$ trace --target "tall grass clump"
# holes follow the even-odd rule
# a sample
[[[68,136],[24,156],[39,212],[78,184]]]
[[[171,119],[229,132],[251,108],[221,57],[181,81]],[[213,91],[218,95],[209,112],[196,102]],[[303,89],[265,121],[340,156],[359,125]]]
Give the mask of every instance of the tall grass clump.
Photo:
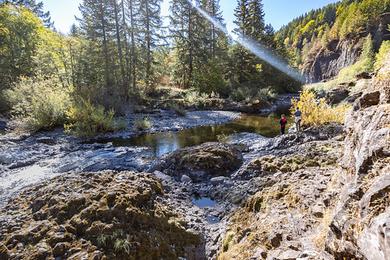
[[[115,113],[114,110],[106,111],[104,107],[99,105],[93,105],[89,100],[81,99],[76,102],[70,107],[66,113],[69,123],[65,124],[65,131],[74,135],[82,137],[90,137],[100,133],[112,132],[118,130],[118,126],[115,121],[114,117]]]
[[[150,129],[152,127],[152,123],[149,117],[144,117],[144,118],[136,120],[134,123],[134,126],[136,130],[140,131],[144,131]]]
[[[337,106],[331,106],[326,103],[325,99],[321,99],[317,100],[315,93],[309,90],[304,90],[300,95],[299,99],[292,99],[292,105],[291,112],[294,113],[297,107],[301,110],[302,114],[302,125],[307,126],[316,126],[323,125],[329,123],[343,123],[345,116],[346,112],[350,109],[350,105],[346,104],[341,104]]]
[[[26,127],[29,131],[48,130],[58,126],[62,126],[66,121],[66,112],[71,105],[70,88],[62,85],[59,79],[54,77],[52,78],[34,77],[36,78],[22,78],[10,89],[6,90],[4,94],[5,98],[9,103],[13,117],[22,123],[22,127]]]
[[[385,63],[388,58],[390,51],[390,40],[386,41],[384,41],[381,45],[381,46],[377,54],[376,53],[376,58],[374,66],[374,69],[377,71],[381,69],[385,64]]]

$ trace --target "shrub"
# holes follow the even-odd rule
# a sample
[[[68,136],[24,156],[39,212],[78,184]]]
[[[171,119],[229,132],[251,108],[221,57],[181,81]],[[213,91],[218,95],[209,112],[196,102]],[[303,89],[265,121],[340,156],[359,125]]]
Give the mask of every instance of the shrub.
[[[390,51],[390,39],[389,41],[385,41],[382,43],[380,48],[376,56],[375,64],[374,67],[376,71],[382,68],[382,67],[385,63],[386,60],[389,55]]]
[[[178,105],[177,104],[173,104],[169,107],[178,115],[184,117],[186,116],[186,110],[182,108]]]
[[[338,123],[343,123],[345,115],[350,106],[346,104],[341,104],[337,106],[333,107],[327,104],[324,99],[317,100],[314,92],[308,90],[304,90],[301,94],[299,100],[292,99],[292,105],[291,112],[294,113],[297,107],[301,110],[302,114],[302,125],[307,126],[315,126],[322,125],[333,122]]]
[[[99,133],[111,132],[119,129],[114,119],[115,112],[112,110],[106,111],[104,107],[99,105],[94,105],[88,100],[81,99],[71,107],[70,107],[66,114],[68,118],[69,123],[65,125],[65,131],[82,137],[88,137],[93,136]]]
[[[197,91],[190,91],[188,92],[187,92],[184,98],[185,103],[189,106],[204,107],[207,101],[208,98],[209,100],[209,95],[205,93],[201,93]]]
[[[246,86],[244,87],[239,87],[234,90],[231,95],[231,98],[235,101],[239,102],[244,101],[248,101],[256,99],[259,100],[264,101],[268,101],[272,100],[276,98],[278,94],[271,88],[259,88],[261,89],[255,88],[251,88]]]
[[[46,129],[51,129],[58,126],[62,126],[66,121],[66,111],[71,105],[69,88],[62,85],[58,78],[54,78],[44,79],[40,77],[34,78],[21,78],[19,82],[15,83],[13,87],[5,92],[5,96],[9,103],[12,109],[11,112],[14,117],[18,119],[31,131],[36,131]]]
[[[142,118],[144,119],[139,119],[134,122],[134,126],[137,130],[141,131],[146,130],[151,128],[152,124],[149,118],[147,117]]]

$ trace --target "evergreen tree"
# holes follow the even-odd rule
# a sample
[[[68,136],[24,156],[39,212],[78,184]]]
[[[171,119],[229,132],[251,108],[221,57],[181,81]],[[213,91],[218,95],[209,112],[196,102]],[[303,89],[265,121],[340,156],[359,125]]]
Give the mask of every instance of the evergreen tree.
[[[145,87],[151,87],[154,83],[155,77],[153,52],[157,45],[160,40],[160,32],[162,24],[160,13],[160,7],[162,0],[139,0],[139,15],[138,20],[140,31],[139,30],[141,60],[142,64],[140,72],[145,83]]]
[[[261,0],[238,0],[238,5],[234,12],[236,28],[234,31],[238,37],[242,37],[244,41],[247,37],[253,40],[259,42],[263,41],[265,37],[265,27],[263,7]],[[249,84],[253,84],[253,80],[259,82],[259,75],[261,71],[261,66],[259,66],[260,62],[257,57],[241,46],[234,48],[232,70],[233,80],[238,81],[238,83],[242,83],[246,82]]]
[[[172,0],[170,6],[171,10],[170,21],[171,25],[170,28],[170,32],[173,39],[175,59],[176,59],[174,67],[173,76],[174,81],[180,86],[186,88],[190,87],[192,85],[194,64],[195,38],[194,27],[196,12],[188,1],[184,0]]]
[[[44,9],[43,3],[39,1],[38,3],[36,0],[5,0],[5,3],[10,3],[16,5],[21,5],[29,9],[33,12],[39,17],[41,18],[44,23],[46,27],[53,27],[53,23],[51,20],[50,12],[45,12]]]
[[[90,75],[87,81],[83,80],[83,83],[88,84],[84,87],[96,86],[99,87],[101,91],[100,95],[108,94],[111,97],[118,94],[118,89],[116,89],[118,82],[118,80],[114,57],[116,56],[117,51],[112,43],[115,41],[115,17],[114,6],[112,0],[83,0],[83,1],[79,8],[81,13],[81,18],[77,19],[79,20],[81,33],[88,41],[89,46],[86,53],[87,57],[96,68],[94,70],[100,71],[99,75],[104,75],[103,77]]]

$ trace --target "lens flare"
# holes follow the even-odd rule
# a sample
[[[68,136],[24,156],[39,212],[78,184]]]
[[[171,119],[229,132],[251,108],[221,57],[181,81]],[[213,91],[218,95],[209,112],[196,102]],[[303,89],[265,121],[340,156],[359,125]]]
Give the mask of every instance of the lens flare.
[[[263,46],[258,42],[245,35],[236,36],[231,32],[229,32],[225,26],[216,19],[208,14],[207,12],[200,8],[196,0],[187,0],[193,7],[200,14],[217,28],[228,36],[236,42],[251,52],[262,60],[268,63],[275,68],[302,83],[304,83],[305,79],[303,75],[296,70],[288,66],[288,64],[279,57],[274,54],[267,48]]]

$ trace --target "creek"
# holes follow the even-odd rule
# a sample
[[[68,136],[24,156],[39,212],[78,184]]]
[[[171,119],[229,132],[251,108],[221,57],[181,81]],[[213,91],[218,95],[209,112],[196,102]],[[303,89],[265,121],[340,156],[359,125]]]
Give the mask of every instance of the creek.
[[[115,147],[121,147],[125,146],[132,147],[148,147],[152,149],[156,157],[160,157],[163,155],[185,147],[193,146],[208,142],[216,142],[221,141],[225,138],[233,134],[246,132],[259,134],[266,137],[276,137],[280,132],[279,121],[279,117],[273,114],[269,116],[262,116],[245,114],[233,121],[224,124],[203,126],[177,131],[162,132],[149,134],[145,134],[126,139],[120,138],[102,139],[97,141],[100,143],[105,143],[112,142]]]

